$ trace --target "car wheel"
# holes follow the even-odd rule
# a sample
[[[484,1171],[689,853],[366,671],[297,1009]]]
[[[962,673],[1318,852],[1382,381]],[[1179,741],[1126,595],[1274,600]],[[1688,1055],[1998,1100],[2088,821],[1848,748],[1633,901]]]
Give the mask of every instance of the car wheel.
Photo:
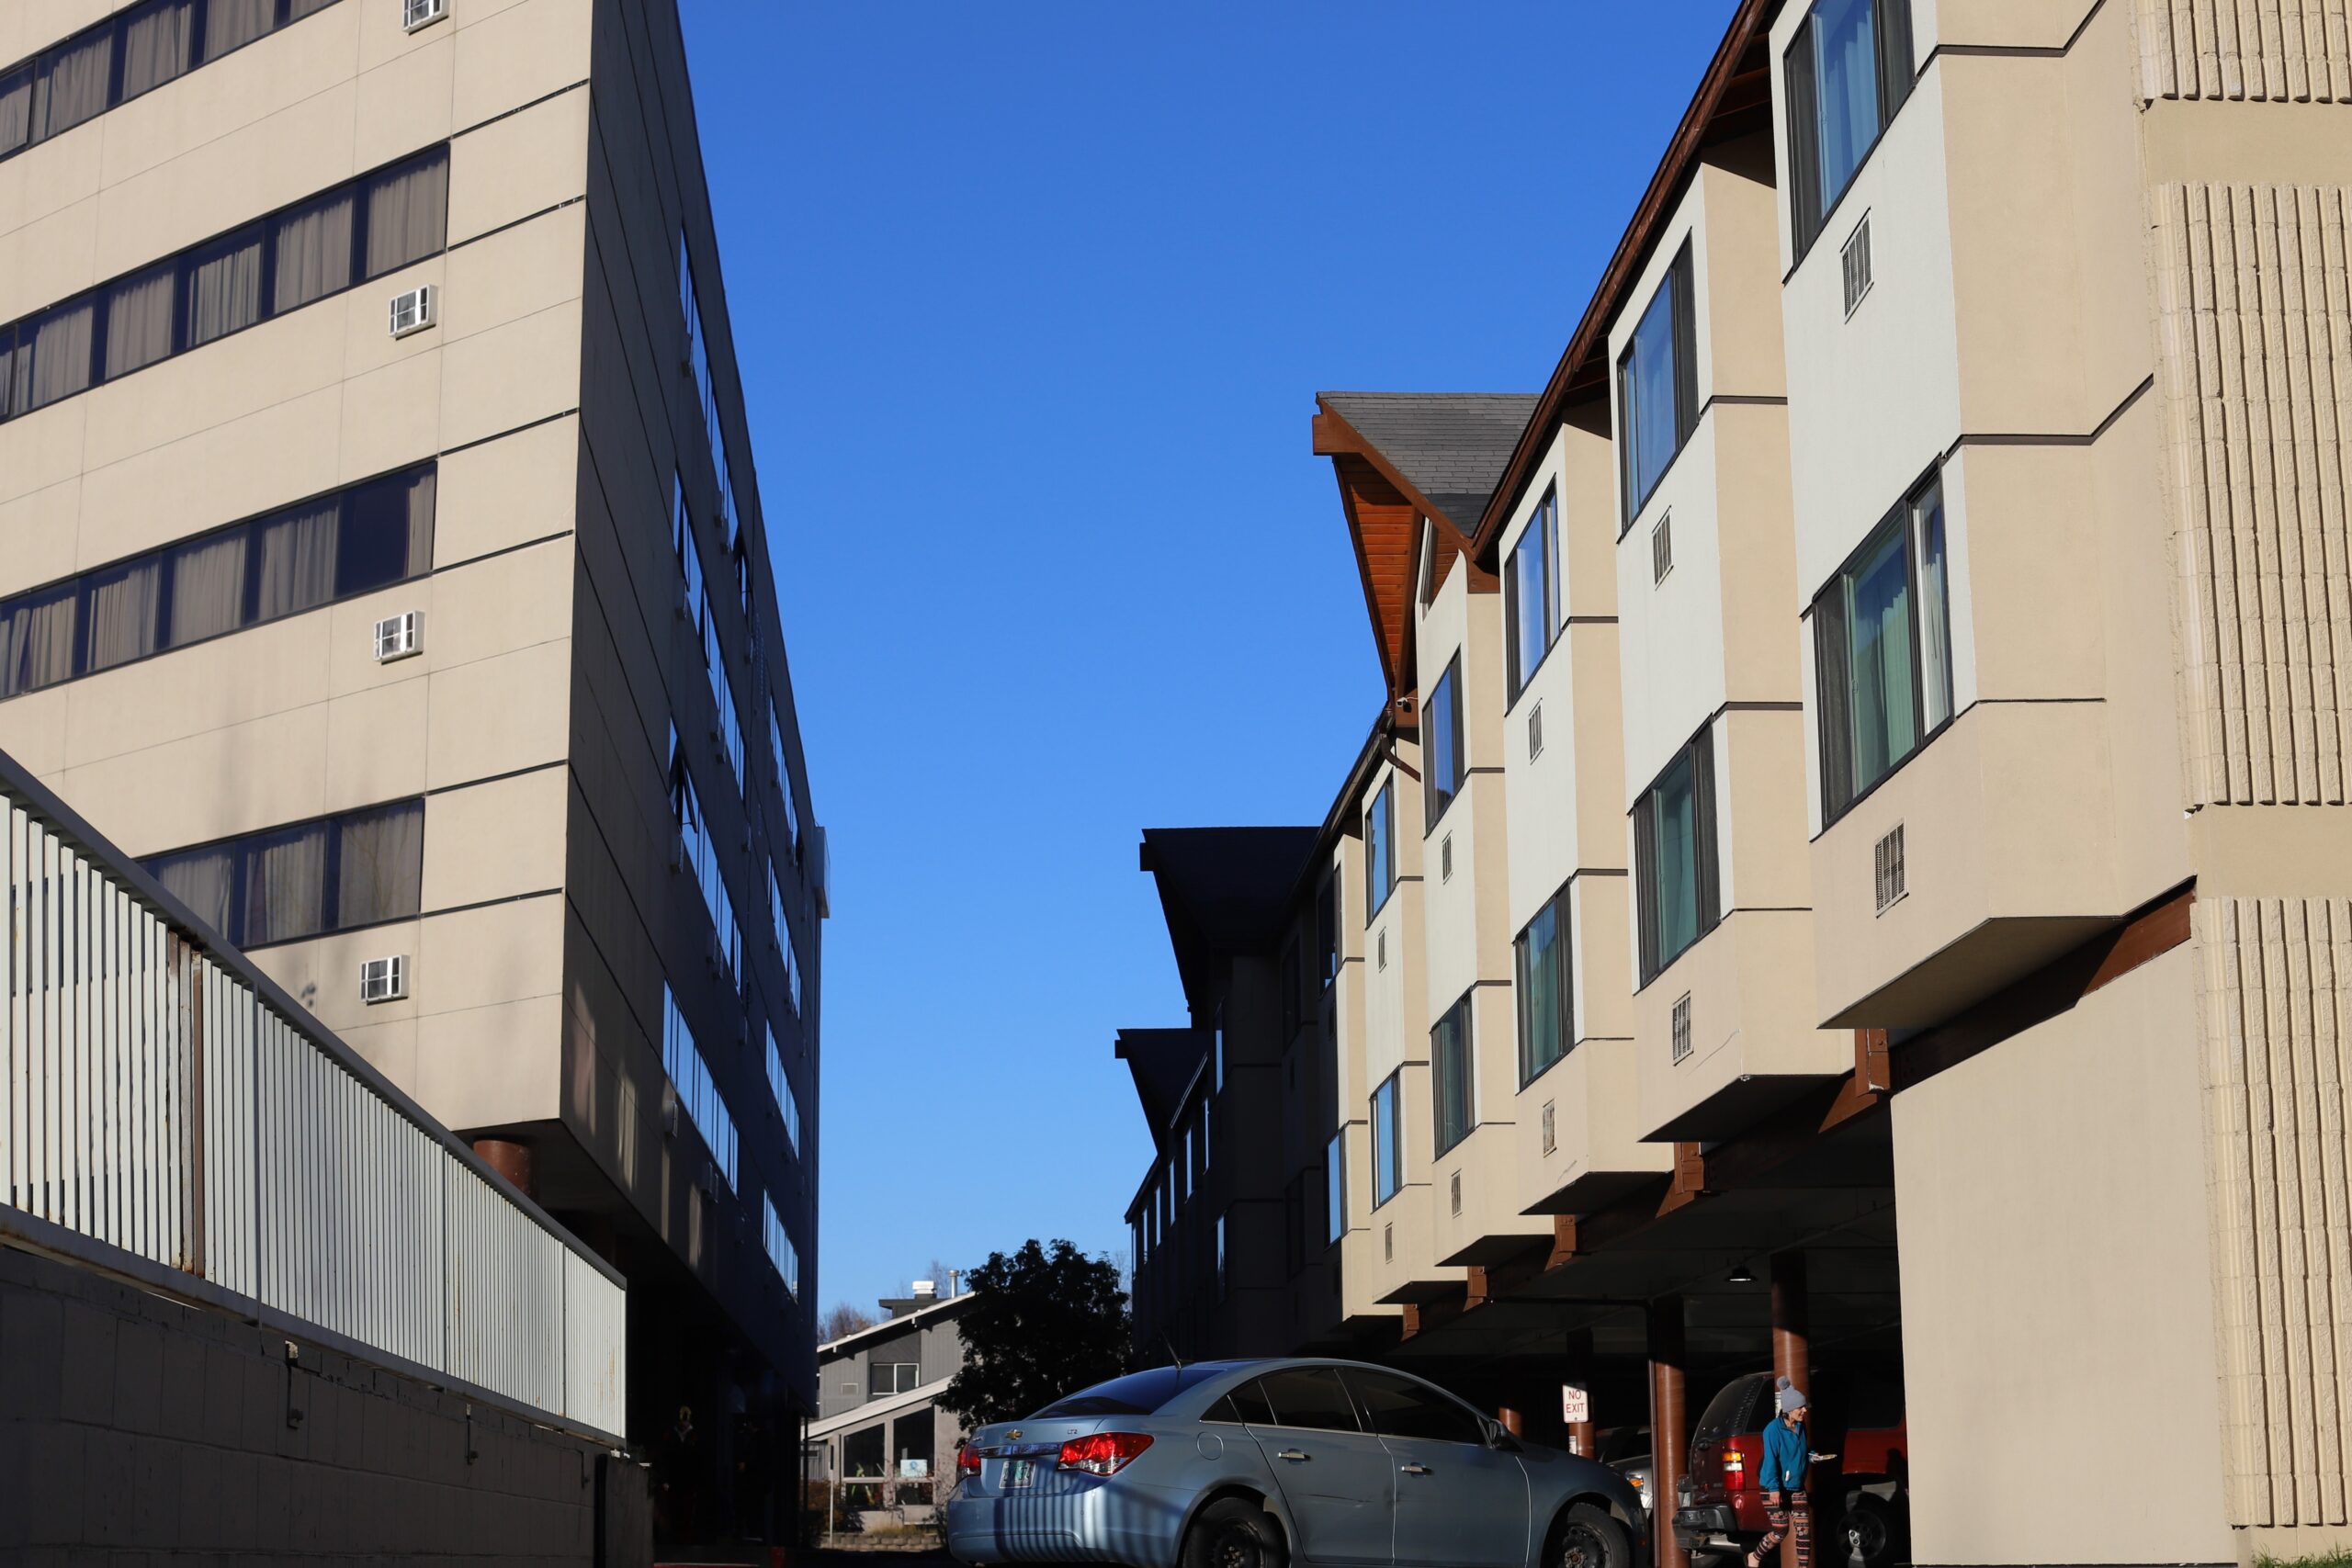
[[[1199,1513],[1186,1534],[1181,1557],[1182,1568],[1283,1568],[1286,1559],[1279,1529],[1271,1517],[1261,1508],[1243,1497],[1227,1497],[1212,1502]]]
[[[1630,1540],[1623,1526],[1602,1508],[1591,1504],[1577,1504],[1569,1509],[1561,1529],[1557,1547],[1546,1568],[1633,1568]]]
[[[1896,1531],[1893,1513],[1884,1500],[1869,1492],[1852,1494],[1846,1500],[1841,1526],[1846,1546],[1845,1559],[1851,1568],[1888,1568],[1895,1557]]]

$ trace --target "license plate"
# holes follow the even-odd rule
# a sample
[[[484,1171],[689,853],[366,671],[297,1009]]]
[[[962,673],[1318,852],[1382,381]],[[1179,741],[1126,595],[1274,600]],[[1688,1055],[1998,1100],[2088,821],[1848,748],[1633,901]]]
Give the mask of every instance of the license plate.
[[[1006,1460],[1002,1485],[1008,1490],[1033,1487],[1035,1475],[1036,1461],[1033,1459],[1016,1458]]]

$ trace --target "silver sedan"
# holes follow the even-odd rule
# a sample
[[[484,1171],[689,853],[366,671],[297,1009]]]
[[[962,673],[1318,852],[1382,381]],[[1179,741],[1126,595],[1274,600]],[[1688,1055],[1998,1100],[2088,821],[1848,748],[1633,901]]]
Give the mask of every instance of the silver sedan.
[[[1024,1420],[986,1426],[972,1435],[959,1455],[957,1487],[945,1506],[948,1550],[964,1564],[1080,1561],[1156,1568],[1282,1568],[1285,1564],[1403,1565],[1407,1568],[1634,1568],[1645,1558],[1648,1523],[1634,1488],[1600,1463],[1519,1440],[1439,1387],[1389,1369],[1331,1359],[1205,1362],[1137,1372],[1073,1393]]]

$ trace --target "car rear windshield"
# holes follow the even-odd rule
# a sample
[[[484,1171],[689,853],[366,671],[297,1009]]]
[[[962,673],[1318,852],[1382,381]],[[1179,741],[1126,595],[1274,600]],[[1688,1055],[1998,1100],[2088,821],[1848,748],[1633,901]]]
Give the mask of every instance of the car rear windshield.
[[[1230,1369],[1224,1366],[1195,1366],[1181,1368],[1158,1368],[1126,1375],[1076,1392],[1035,1413],[1029,1419],[1152,1414],[1185,1390]]]
[[[1717,1441],[1759,1429],[1755,1408],[1758,1394],[1772,1386],[1771,1373],[1744,1375],[1731,1381],[1712,1399],[1693,1429],[1693,1442]]]

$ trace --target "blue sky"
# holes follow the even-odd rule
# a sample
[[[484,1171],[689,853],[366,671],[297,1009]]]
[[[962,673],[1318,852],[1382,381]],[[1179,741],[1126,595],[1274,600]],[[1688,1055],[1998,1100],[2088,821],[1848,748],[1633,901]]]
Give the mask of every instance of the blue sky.
[[[1380,700],[1376,660],[1329,462],[1308,451],[1317,389],[1537,390],[1552,368],[1732,10],[1732,0],[1438,4],[892,6],[683,0],[695,98],[815,802],[834,852],[833,918],[825,931],[820,1307],[895,1292],[935,1258],[962,1269],[1034,1235],[1125,1254],[1124,1208],[1147,1164],[1148,1134],[1112,1043],[1117,1028],[1183,1023],[1182,1000],[1150,879],[1136,869],[1142,827],[1320,821]]]

